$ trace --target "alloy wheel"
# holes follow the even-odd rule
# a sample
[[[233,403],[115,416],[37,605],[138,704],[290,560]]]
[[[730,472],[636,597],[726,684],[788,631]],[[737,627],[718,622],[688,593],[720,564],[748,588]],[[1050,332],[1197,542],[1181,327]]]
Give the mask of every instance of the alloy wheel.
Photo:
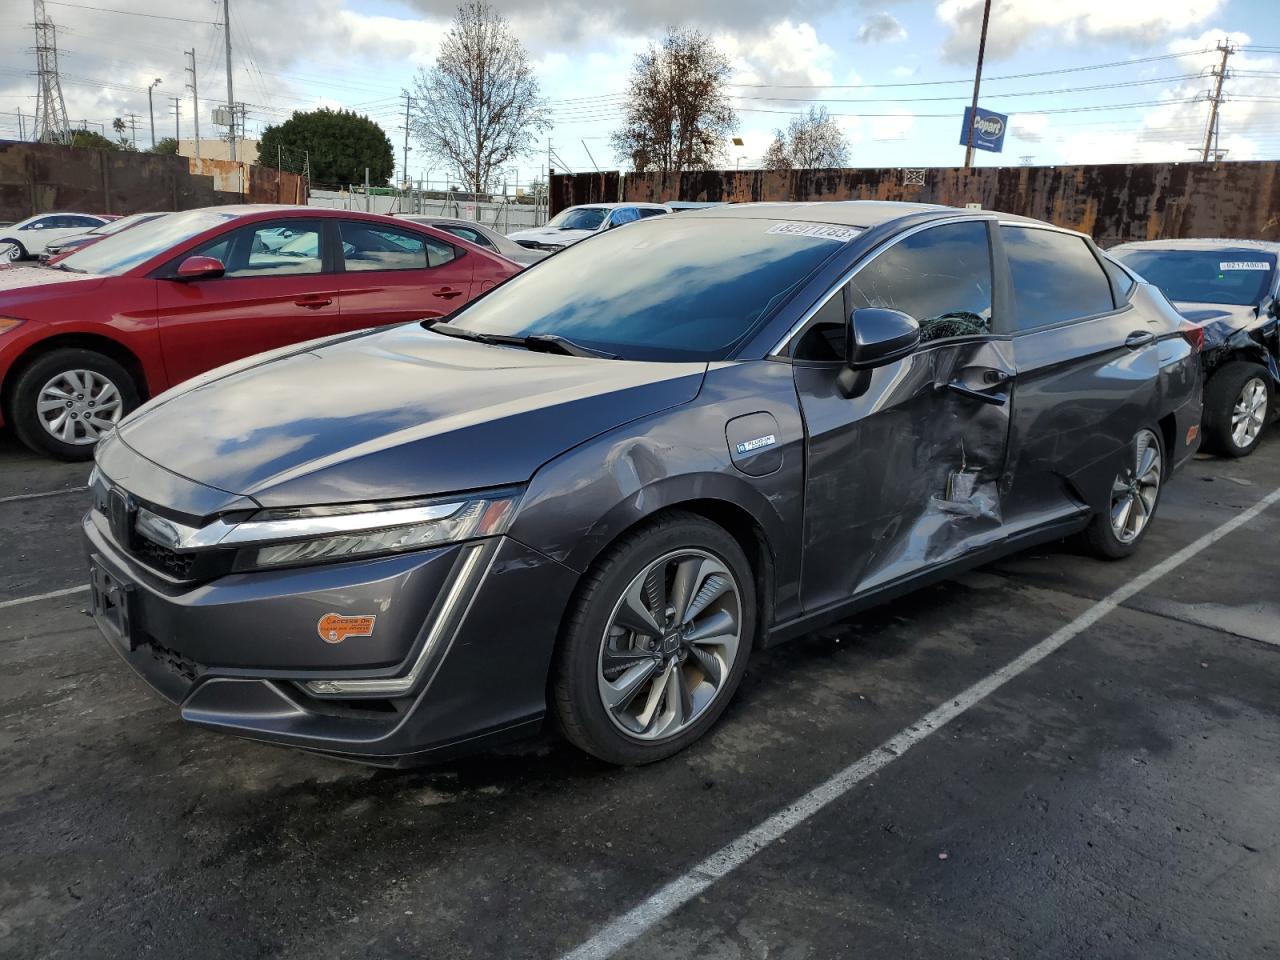
[[[21,256],[21,249],[17,244],[11,243],[0,244],[0,264],[14,263],[19,261]]]
[[[1145,528],[1155,508],[1162,477],[1162,461],[1158,439],[1151,430],[1142,429],[1131,443],[1126,463],[1117,476],[1113,484],[1111,502],[1111,519],[1112,531],[1119,542],[1125,544],[1133,543]]]
[[[633,579],[615,605],[601,643],[597,677],[600,698],[612,722],[629,735],[646,740],[664,740],[678,735],[704,713],[724,688],[733,669],[740,644],[742,625],[741,591],[730,569],[718,558],[704,550],[686,549],[666,554],[649,564]]]
[[[123,412],[122,398],[116,385],[105,376],[92,370],[79,369],[64,371],[51,378],[40,390],[36,406],[38,419],[46,432],[61,442],[78,446],[94,444],[120,420]]]
[[[1233,408],[1231,423],[1231,434],[1234,444],[1241,449],[1251,446],[1257,439],[1265,424],[1268,404],[1268,392],[1265,384],[1260,377],[1252,377],[1244,384]]]

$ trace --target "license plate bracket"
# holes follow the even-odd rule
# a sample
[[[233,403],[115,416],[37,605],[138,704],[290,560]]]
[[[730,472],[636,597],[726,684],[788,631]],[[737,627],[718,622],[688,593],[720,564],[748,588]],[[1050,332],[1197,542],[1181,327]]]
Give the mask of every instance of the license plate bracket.
[[[90,587],[91,613],[99,628],[109,640],[131,653],[138,645],[133,636],[133,613],[135,589],[134,585],[123,581],[106,571],[95,559],[90,561]]]

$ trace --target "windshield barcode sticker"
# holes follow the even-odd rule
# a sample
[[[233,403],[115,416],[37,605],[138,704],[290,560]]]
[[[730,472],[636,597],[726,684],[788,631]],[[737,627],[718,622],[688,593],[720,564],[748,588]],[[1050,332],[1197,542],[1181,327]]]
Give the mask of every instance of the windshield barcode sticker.
[[[1252,270],[1261,271],[1266,271],[1270,269],[1270,264],[1260,261],[1232,261],[1228,262],[1220,262],[1219,267],[1220,271]]]
[[[770,234],[783,234],[831,240],[837,242],[846,242],[857,236],[861,232],[857,228],[826,224],[798,222],[781,222],[770,226],[766,232]]]

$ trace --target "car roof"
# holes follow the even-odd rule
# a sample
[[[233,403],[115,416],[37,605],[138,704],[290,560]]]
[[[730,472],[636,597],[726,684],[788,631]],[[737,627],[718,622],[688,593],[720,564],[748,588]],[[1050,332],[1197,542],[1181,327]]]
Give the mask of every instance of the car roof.
[[[1253,248],[1274,253],[1280,253],[1280,242],[1239,239],[1217,238],[1185,238],[1127,242],[1110,247],[1111,252],[1130,250],[1173,250],[1206,251],[1225,249]]]
[[[489,230],[493,229],[485,224],[462,218],[435,216],[427,214],[397,214],[395,219],[401,219],[425,225],[436,224],[443,224],[473,227]]]
[[[911,217],[918,221],[967,214],[991,217],[992,211],[973,210],[942,205],[893,201],[855,201],[779,202],[753,202],[682,211],[681,218],[725,218],[762,219],[830,224],[862,228],[872,228],[895,220]],[[1017,215],[999,214],[1001,220],[1035,223],[1043,222]]]

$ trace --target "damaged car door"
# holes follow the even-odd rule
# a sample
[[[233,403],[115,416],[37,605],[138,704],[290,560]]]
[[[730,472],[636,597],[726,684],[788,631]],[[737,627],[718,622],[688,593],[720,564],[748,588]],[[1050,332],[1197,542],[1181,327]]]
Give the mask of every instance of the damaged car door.
[[[813,317],[793,352],[796,387],[809,435],[805,491],[803,604],[809,612],[904,581],[923,569],[936,567],[1002,535],[1002,500],[1007,491],[1006,460],[1014,370],[1009,339],[992,325],[1003,313],[1004,286],[994,282],[991,220],[965,219],[908,230],[860,265]],[[911,316],[920,326],[921,342],[909,356],[861,373],[852,385],[840,356],[846,337],[857,333],[860,310],[889,309]]]

